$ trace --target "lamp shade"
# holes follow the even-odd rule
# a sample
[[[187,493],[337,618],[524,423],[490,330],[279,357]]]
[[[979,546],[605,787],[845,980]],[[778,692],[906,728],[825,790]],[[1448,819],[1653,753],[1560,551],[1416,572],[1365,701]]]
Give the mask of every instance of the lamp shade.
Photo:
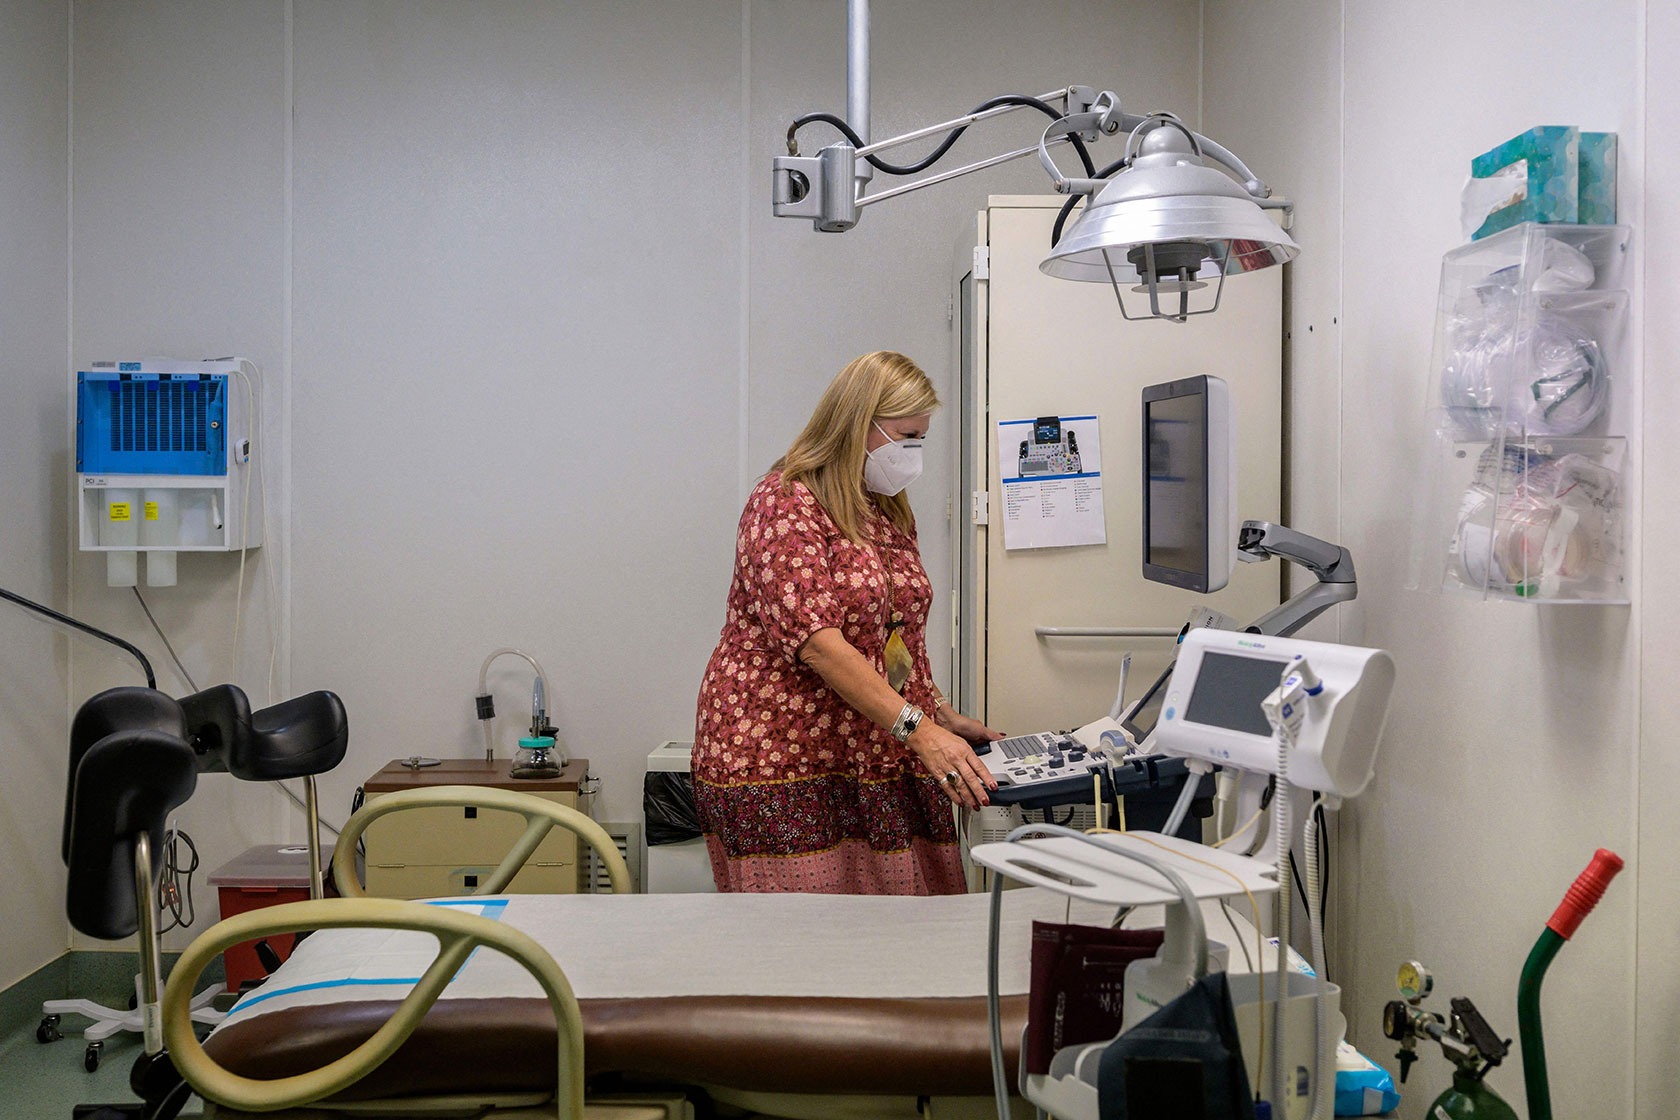
[[[1223,261],[1225,273],[1250,272],[1290,260],[1300,252],[1295,242],[1267,215],[1242,186],[1217,169],[1208,167],[1172,129],[1152,131],[1141,155],[1097,194],[1040,264],[1041,271],[1057,278],[1107,283],[1137,275],[1139,254],[1127,255],[1145,244],[1160,247],[1179,262],[1173,272],[1217,279]]]

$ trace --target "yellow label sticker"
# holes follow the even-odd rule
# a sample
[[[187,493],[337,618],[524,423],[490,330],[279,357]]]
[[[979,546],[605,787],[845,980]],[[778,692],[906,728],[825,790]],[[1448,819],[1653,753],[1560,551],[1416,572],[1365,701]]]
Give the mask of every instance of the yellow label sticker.
[[[154,521],[158,520],[158,503],[155,501],[148,501],[144,503],[144,520],[149,521]]]
[[[130,502],[114,502],[109,504],[109,519],[113,522],[126,522],[131,520]]]

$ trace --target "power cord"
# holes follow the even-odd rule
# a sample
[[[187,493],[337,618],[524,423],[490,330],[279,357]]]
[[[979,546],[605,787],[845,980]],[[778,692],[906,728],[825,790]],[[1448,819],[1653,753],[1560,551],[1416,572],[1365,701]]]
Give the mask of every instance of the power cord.
[[[140,589],[136,585],[132,590],[146,617],[162,642],[176,669],[184,681],[195,693],[199,691],[199,687],[188,672],[141,594]]]
[[[155,674],[149,661],[136,646],[118,637],[4,588],[0,588],[0,600],[6,600],[58,623],[107,642],[121,649],[133,657],[140,665],[146,680],[147,687],[156,689]]]
[[[167,932],[176,928],[191,928],[196,918],[192,894],[192,876],[200,867],[199,853],[191,837],[177,827],[171,827],[165,834],[163,846],[162,871],[159,887],[159,907],[170,915],[172,920],[159,931]],[[181,849],[184,844],[189,859],[183,864]]]
[[[891,164],[874,155],[865,156],[867,162],[884,173],[896,176],[907,176],[925,170],[945,155],[954,143],[971,126],[964,124],[953,128],[931,153],[916,163],[907,165]],[[790,154],[797,154],[796,132],[810,123],[827,123],[839,130],[855,148],[867,146],[861,138],[842,117],[826,112],[814,112],[795,119],[788,129],[787,140]],[[1058,121],[1065,115],[1046,102],[1026,95],[1002,95],[990,99],[971,110],[971,114],[1007,105],[1015,105],[1033,108]],[[1098,177],[1088,151],[1078,136],[1070,134],[1068,138],[1079,157],[1088,177]]]

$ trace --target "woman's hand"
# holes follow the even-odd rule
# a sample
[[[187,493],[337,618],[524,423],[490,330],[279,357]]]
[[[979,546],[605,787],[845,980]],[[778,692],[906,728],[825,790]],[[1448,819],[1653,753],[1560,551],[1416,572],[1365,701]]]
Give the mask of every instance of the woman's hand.
[[[972,744],[994,741],[1006,737],[1003,733],[991,729],[979,721],[961,714],[947,704],[942,704],[938,707],[935,717],[938,724]]]
[[[997,788],[997,782],[962,737],[930,720],[924,719],[906,742],[906,746],[940,784],[942,791],[956,803],[972,810],[989,803],[989,791]]]

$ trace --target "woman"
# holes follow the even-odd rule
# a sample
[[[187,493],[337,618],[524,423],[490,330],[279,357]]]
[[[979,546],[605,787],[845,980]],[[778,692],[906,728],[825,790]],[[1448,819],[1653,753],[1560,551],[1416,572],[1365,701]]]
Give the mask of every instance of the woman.
[[[693,768],[695,793],[718,889],[842,893],[959,893],[965,889],[950,804],[972,809],[986,803],[997,783],[969,745],[1003,737],[951,708],[933,682],[924,639],[932,589],[918,555],[914,520],[903,489],[921,470],[921,442],[938,399],[925,373],[901,354],[881,350],[853,360],[829,385],[800,437],[754,488],[741,519],[725,624],[699,695]]]

